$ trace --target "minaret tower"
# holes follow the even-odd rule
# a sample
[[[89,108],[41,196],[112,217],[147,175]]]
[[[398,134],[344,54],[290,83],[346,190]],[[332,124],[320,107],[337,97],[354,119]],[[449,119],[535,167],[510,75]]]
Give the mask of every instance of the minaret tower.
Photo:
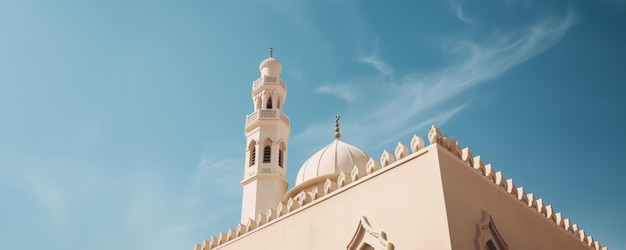
[[[288,184],[286,179],[288,142],[290,131],[289,118],[282,112],[286,94],[286,83],[280,78],[281,64],[273,56],[273,52],[270,47],[270,56],[260,64],[259,69],[261,74],[260,78],[254,81],[252,87],[252,98],[254,106],[254,111],[246,117],[245,133],[247,140],[246,155],[244,175],[242,182],[243,192],[241,223],[246,224],[250,218],[254,220],[259,212],[266,213],[269,208],[275,208],[281,201],[286,192]]]

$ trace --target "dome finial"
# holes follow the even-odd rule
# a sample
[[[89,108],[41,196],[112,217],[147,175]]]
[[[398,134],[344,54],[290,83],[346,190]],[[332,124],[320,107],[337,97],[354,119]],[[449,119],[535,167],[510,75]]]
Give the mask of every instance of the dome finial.
[[[273,48],[270,48],[270,57],[273,57]]]
[[[339,140],[341,135],[339,132],[339,121],[340,117],[337,113],[335,120],[335,133],[334,135],[335,139]]]

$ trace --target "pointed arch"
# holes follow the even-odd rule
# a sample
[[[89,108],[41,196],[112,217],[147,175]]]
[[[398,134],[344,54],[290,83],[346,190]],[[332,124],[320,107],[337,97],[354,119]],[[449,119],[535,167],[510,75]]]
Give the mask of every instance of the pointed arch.
[[[255,110],[261,109],[262,107],[262,98],[260,93],[254,96],[254,106]]]
[[[266,145],[270,145],[271,147],[274,143],[274,140],[273,139],[269,137],[264,137],[266,138],[261,141],[261,145],[265,146]]]
[[[279,167],[283,168],[284,167],[283,164],[283,151],[280,147],[278,153],[278,163]]]
[[[249,164],[248,166],[250,167],[256,164],[256,156],[257,152],[256,148],[257,142],[254,140],[253,140],[249,143],[248,148],[249,156],[248,154],[249,159],[248,160]]]
[[[278,163],[279,167],[284,168],[284,159],[286,148],[286,146],[283,140],[280,140],[278,144],[279,151],[278,152]]]
[[[494,222],[491,215],[487,211],[483,211],[483,220],[478,225],[478,234],[476,240],[477,245],[478,249],[493,250],[508,250],[508,245],[498,231]]]
[[[268,109],[272,109],[272,97],[269,97],[268,101],[267,102],[266,108]]]
[[[282,139],[277,142],[278,146],[284,150],[286,150],[286,144],[284,140]]]
[[[272,154],[272,148],[274,144],[274,139],[273,141],[271,137],[265,137],[267,138],[263,139],[261,144],[260,145],[259,150],[263,149],[262,150],[263,156],[263,163],[269,163],[271,162]]]
[[[394,250],[394,245],[387,240],[387,235],[381,230],[376,229],[371,226],[365,216],[361,216],[360,222],[354,235],[347,247],[347,250]]]

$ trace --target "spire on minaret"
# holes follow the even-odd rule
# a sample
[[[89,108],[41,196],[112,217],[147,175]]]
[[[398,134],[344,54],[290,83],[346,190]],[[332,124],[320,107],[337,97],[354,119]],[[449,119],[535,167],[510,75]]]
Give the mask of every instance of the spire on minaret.
[[[340,117],[337,113],[335,121],[335,133],[334,135],[335,139],[339,140],[341,135],[339,132],[339,121]]]
[[[273,48],[270,48],[270,57],[273,57]]]

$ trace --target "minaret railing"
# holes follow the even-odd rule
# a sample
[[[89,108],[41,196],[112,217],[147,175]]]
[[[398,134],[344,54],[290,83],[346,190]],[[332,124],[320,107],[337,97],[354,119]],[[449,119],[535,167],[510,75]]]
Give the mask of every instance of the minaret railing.
[[[261,110],[257,110],[246,117],[246,121],[247,125],[253,124],[254,123],[259,120],[279,120],[283,121],[286,125],[290,126],[290,119],[279,110],[277,109],[259,109]]]
[[[284,81],[277,77],[265,76],[263,76],[253,82],[253,89],[255,89],[261,85],[261,84],[272,85],[279,85],[283,88],[286,89],[286,84]]]

